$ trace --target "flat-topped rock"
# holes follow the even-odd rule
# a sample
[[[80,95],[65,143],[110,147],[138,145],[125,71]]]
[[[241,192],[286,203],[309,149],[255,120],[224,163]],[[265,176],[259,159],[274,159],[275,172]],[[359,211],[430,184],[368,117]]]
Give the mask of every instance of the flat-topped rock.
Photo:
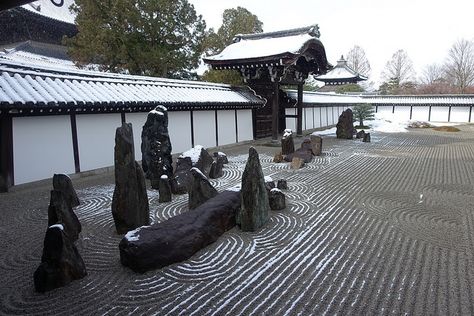
[[[235,217],[240,205],[240,191],[224,191],[198,207],[159,223],[132,231],[126,234],[119,245],[121,263],[136,272],[143,273],[150,270],[164,267],[171,264],[189,259],[193,254],[215,241],[226,231],[235,226]]]

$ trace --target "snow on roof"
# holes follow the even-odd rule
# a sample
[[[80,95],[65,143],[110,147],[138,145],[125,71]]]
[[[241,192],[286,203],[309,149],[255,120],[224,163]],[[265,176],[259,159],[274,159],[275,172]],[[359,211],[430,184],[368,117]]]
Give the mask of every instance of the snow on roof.
[[[303,102],[307,104],[319,104],[323,105],[332,104],[341,104],[352,105],[360,103],[367,103],[375,105],[456,105],[474,105],[474,95],[389,95],[357,95],[315,92],[309,92],[305,91],[303,95]],[[289,97],[297,101],[297,90],[287,90],[286,92]]]
[[[359,81],[363,80],[367,80],[368,78],[360,74],[352,69],[347,65],[347,61],[341,55],[341,59],[338,61],[336,66],[325,74],[315,77],[316,80],[322,81],[326,81],[337,80],[337,81],[344,80],[355,80]]]
[[[308,34],[301,34],[285,37],[268,38],[248,39],[243,39],[226,47],[220,54],[205,58],[207,60],[222,61],[227,60],[250,59],[285,54],[285,53],[298,54],[308,41],[315,40],[315,37]]]
[[[74,0],[64,0],[62,6],[55,5],[63,2],[60,0],[39,0],[22,6],[22,8],[32,12],[52,19],[71,24],[74,24],[75,18],[75,14],[70,11],[69,9],[72,4],[74,4]]]
[[[109,104],[123,104],[156,106],[158,104],[168,104],[171,110],[181,109],[187,106],[213,108],[251,108],[264,105],[264,101],[255,95],[250,89],[242,87],[232,87],[228,85],[140,76],[136,76],[72,69],[65,66],[45,66],[34,64],[21,63],[5,59],[0,57],[0,105],[11,107],[32,107],[63,104],[73,105],[88,104],[104,105]],[[143,107],[143,111],[149,110]]]

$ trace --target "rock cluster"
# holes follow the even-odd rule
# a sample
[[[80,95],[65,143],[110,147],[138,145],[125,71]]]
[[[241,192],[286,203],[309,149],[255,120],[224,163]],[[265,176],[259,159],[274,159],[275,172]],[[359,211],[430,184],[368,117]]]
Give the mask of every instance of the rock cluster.
[[[149,205],[144,174],[139,164],[135,161],[132,125],[125,122],[122,126],[116,129],[114,155],[115,171],[115,188],[112,201],[112,211],[117,233],[122,234],[141,226],[149,224]]]
[[[172,155],[171,157],[172,148],[168,131],[168,114],[167,109],[163,106],[159,105],[153,110],[148,113],[147,119],[143,127],[141,137],[142,141],[141,145],[142,159],[142,166],[147,178],[151,180],[151,184],[152,188],[158,189],[159,181],[162,175],[164,174],[171,178],[173,174],[172,161]]]
[[[211,170],[211,166],[214,160],[204,147],[200,145],[196,145],[195,147],[185,152],[178,157],[176,164],[176,168],[173,180],[171,186],[174,194],[183,194],[187,193],[190,187],[192,178],[190,172],[191,168],[195,167],[199,169],[207,178]]]

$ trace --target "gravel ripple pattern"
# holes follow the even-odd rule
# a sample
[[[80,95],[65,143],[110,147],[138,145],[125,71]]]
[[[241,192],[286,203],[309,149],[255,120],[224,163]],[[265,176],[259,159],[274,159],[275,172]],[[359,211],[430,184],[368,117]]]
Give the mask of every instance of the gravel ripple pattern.
[[[427,130],[416,130],[401,134],[374,134],[370,143],[324,137],[323,154],[300,170],[292,170],[288,163],[272,164],[273,152],[258,147],[264,173],[276,180],[287,179],[289,188],[286,192],[287,209],[272,212],[269,222],[257,232],[243,233],[236,227],[227,232],[216,242],[200,251],[187,261],[142,274],[134,273],[120,264],[118,246],[121,236],[116,234],[111,213],[111,202],[114,186],[110,178],[89,182],[80,178],[77,190],[82,204],[75,209],[84,229],[77,244],[89,274],[83,279],[44,294],[34,293],[32,274],[40,262],[43,239],[47,224],[48,188],[37,188],[0,195],[0,230],[4,246],[0,255],[0,314],[17,315],[151,315],[382,315],[389,314],[474,315],[474,127],[467,125],[455,135]],[[173,196],[173,202],[159,204],[157,191],[149,189],[151,223],[161,222],[187,211],[187,195]],[[247,157],[245,148],[240,154],[230,156],[222,178],[209,181],[221,191],[239,184]]]

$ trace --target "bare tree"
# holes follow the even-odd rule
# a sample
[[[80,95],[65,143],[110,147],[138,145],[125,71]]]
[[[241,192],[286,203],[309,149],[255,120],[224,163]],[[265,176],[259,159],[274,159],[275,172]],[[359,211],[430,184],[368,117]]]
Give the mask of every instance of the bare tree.
[[[474,42],[462,39],[454,43],[449,51],[445,66],[445,71],[449,82],[458,89],[459,93],[465,93],[468,87],[474,84]]]
[[[424,66],[426,67],[422,70],[422,73],[419,80],[421,84],[428,85],[436,84],[445,80],[444,74],[444,70],[442,66],[438,64],[431,64],[431,65]]]
[[[357,45],[355,45],[347,54],[347,62],[348,66],[360,74],[365,75],[363,76],[369,77],[371,72],[371,67],[369,62],[366,56],[364,49]]]
[[[395,52],[390,60],[386,64],[385,68],[382,73],[382,77],[385,82],[392,82],[396,84],[396,85],[400,85],[415,81],[415,72],[413,67],[413,63],[404,50],[400,49]]]

